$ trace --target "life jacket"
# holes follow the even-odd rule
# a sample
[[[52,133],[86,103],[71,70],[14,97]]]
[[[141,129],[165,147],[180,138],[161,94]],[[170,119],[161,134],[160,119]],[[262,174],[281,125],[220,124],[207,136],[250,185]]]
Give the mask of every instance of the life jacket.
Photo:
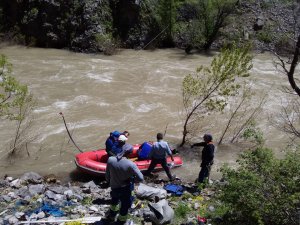
[[[148,159],[148,156],[152,148],[152,144],[148,142],[144,142],[140,147],[139,149],[140,149],[138,154],[138,158],[141,159]]]

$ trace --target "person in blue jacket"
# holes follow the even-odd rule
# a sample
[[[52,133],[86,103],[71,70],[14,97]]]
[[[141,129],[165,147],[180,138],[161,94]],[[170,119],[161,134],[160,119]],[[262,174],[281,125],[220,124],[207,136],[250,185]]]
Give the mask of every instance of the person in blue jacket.
[[[129,139],[124,135],[122,134],[118,137],[118,141],[112,146],[111,153],[112,154],[115,156],[119,154],[122,150],[124,147],[125,149],[127,145],[130,145],[125,142]]]
[[[165,171],[170,181],[176,179],[176,176],[172,176],[170,169],[167,164],[167,158],[168,154],[170,156],[172,161],[174,161],[174,159],[172,155],[172,152],[167,142],[163,141],[163,135],[162,133],[158,133],[157,136],[157,142],[154,142],[152,146],[151,150],[148,156],[151,160],[150,166],[149,167],[145,173],[145,176],[149,176],[154,169],[157,164],[161,164],[161,165]]]
[[[192,149],[195,146],[203,146],[202,155],[201,169],[198,176],[198,181],[199,183],[203,183],[205,180],[209,178],[209,174],[210,172],[211,166],[213,163],[215,147],[212,141],[213,139],[212,135],[210,134],[206,134],[203,136],[204,142],[196,143],[192,145],[191,146]]]
[[[113,156],[114,155],[112,151],[113,146],[118,142],[118,139],[120,135],[120,132],[116,131],[112,131],[114,132],[111,132],[109,137],[107,139],[105,143],[106,149],[106,151],[109,156]]]

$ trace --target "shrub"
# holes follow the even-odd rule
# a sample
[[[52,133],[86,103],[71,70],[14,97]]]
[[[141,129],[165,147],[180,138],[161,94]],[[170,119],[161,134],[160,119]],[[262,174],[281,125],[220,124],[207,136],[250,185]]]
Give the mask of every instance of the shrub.
[[[220,191],[214,200],[216,207],[220,206],[223,210],[215,210],[222,213],[223,220],[222,224],[239,224],[250,225],[265,224],[280,225],[291,224],[296,225],[299,221],[300,197],[300,150],[289,151],[283,159],[279,159],[275,158],[272,150],[265,148],[257,148],[256,150],[244,152],[238,159],[239,169],[233,169],[225,166],[221,169],[226,183],[218,187]],[[215,214],[214,217],[221,216]]]
[[[98,49],[104,53],[106,55],[113,55],[115,53],[116,49],[116,44],[113,39],[111,34],[96,34],[95,37],[96,42]]]
[[[175,221],[179,222],[185,220],[187,216],[191,211],[192,210],[188,205],[183,203],[179,203],[175,210],[174,209],[175,217]]]

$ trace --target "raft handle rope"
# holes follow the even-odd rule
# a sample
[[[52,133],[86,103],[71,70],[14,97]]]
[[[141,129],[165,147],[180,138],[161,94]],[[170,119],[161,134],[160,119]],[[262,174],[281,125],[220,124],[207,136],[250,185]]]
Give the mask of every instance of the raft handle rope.
[[[75,142],[70,133],[65,120],[64,116],[62,112],[58,113],[62,116],[65,127],[69,137],[72,142],[78,150],[82,153],[83,152],[78,146]]]

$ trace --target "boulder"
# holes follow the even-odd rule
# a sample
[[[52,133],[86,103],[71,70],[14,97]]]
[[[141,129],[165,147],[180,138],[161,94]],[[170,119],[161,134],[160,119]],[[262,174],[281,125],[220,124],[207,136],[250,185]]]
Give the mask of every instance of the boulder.
[[[29,183],[35,184],[39,184],[43,182],[43,180],[42,175],[41,177],[38,173],[32,172],[28,172],[24,174],[20,179],[23,181],[27,181]]]

